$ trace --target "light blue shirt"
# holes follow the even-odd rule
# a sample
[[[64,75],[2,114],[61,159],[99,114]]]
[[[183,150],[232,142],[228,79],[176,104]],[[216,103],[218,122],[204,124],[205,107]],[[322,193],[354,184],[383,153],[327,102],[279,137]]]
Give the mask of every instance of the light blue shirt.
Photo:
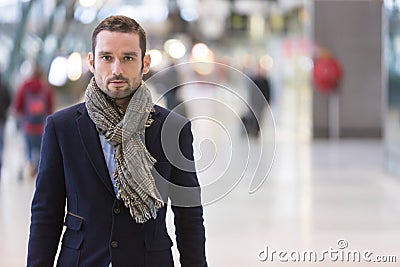
[[[111,181],[114,187],[114,191],[117,197],[119,198],[118,189],[116,185],[116,182],[114,178],[115,161],[114,160],[114,149],[112,145],[106,141],[104,135],[100,134],[99,135],[99,136],[103,152],[105,160],[107,166]]]

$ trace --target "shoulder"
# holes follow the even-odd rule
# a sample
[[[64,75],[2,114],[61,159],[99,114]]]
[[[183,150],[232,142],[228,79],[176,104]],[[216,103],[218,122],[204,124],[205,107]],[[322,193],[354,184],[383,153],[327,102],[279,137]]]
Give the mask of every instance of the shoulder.
[[[154,112],[155,119],[159,119],[160,121],[164,123],[165,122],[171,123],[186,124],[190,122],[188,119],[181,115],[175,112],[165,108],[158,105],[154,105],[155,113]]]
[[[77,115],[82,114],[87,111],[86,110],[85,103],[83,102],[81,103],[75,104],[71,106],[61,109],[49,116],[50,117],[55,120],[64,120],[70,118],[76,118]]]
[[[159,106],[155,105],[155,111],[153,119],[158,120],[161,126],[161,134],[162,138],[168,138],[166,139],[177,137],[175,136],[180,136],[180,138],[192,137],[191,123],[190,120],[179,114],[175,112]],[[171,141],[171,144],[174,144],[176,141]]]

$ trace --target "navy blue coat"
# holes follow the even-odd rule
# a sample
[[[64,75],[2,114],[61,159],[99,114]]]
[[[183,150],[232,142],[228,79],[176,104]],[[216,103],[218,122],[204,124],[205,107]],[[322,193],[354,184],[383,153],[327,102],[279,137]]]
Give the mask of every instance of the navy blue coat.
[[[107,168],[97,131],[87,112],[84,102],[50,115],[47,120],[43,139],[39,169],[31,211],[31,220],[27,263],[29,267],[39,267],[53,266],[61,236],[61,248],[56,265],[69,267],[78,266],[108,267],[110,260],[114,267],[168,267],[173,266],[171,247],[172,242],[167,232],[165,219],[166,215],[166,207],[159,210],[156,220],[152,219],[143,224],[136,223],[121,200],[116,198]],[[146,130],[145,139],[148,150],[157,161],[155,168],[164,178],[175,184],[192,187],[198,187],[196,172],[188,170],[182,171],[172,165],[161,146],[161,130],[168,116],[168,124],[172,124],[172,128],[184,125],[179,135],[171,138],[178,140],[181,153],[189,160],[193,160],[192,135],[189,121],[178,115],[155,105],[154,122]],[[172,206],[176,233],[176,239],[182,267],[202,267],[207,266],[205,255],[205,232],[203,224],[203,212],[201,206],[191,207]],[[168,194],[168,188],[158,188],[163,196]],[[200,199],[200,191],[196,190],[199,195],[195,197]]]

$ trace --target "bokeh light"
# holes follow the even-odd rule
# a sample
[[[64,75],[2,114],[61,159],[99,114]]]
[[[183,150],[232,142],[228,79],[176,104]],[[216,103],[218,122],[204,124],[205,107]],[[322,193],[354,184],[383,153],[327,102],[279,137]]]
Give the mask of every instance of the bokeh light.
[[[50,66],[49,77],[49,83],[55,86],[63,86],[67,82],[68,74],[68,62],[67,58],[60,56],[56,57],[56,59],[55,57]]]
[[[274,63],[273,59],[270,55],[266,54],[262,56],[259,61],[260,66],[264,69],[268,71],[270,71],[273,67]]]
[[[206,44],[202,43],[197,43],[192,47],[191,54],[191,61],[210,61],[210,62],[214,61],[215,58],[214,53]]]
[[[95,0],[79,0],[80,5],[86,7],[90,7],[95,5],[97,1]]]
[[[202,43],[197,43],[192,47],[190,59],[191,62],[214,62],[215,58],[214,53],[206,44]],[[194,64],[194,69],[198,74],[203,75],[207,75],[212,73],[214,69],[214,65],[212,64]]]
[[[81,77],[82,73],[82,58],[80,54],[76,52],[73,52],[69,57],[67,63],[68,61],[68,78],[73,81],[75,81],[79,79]]]
[[[186,52],[186,48],[185,46],[180,40],[176,39],[168,39],[164,44],[164,49],[171,57],[175,59],[179,59],[183,57],[184,56]]]

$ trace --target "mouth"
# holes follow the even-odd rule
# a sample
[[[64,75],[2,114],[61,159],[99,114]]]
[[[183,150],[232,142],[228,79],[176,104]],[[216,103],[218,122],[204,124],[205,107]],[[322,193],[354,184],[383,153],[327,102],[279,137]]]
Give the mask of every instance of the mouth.
[[[115,87],[119,87],[124,86],[127,82],[123,80],[113,80],[109,82],[110,85]]]

